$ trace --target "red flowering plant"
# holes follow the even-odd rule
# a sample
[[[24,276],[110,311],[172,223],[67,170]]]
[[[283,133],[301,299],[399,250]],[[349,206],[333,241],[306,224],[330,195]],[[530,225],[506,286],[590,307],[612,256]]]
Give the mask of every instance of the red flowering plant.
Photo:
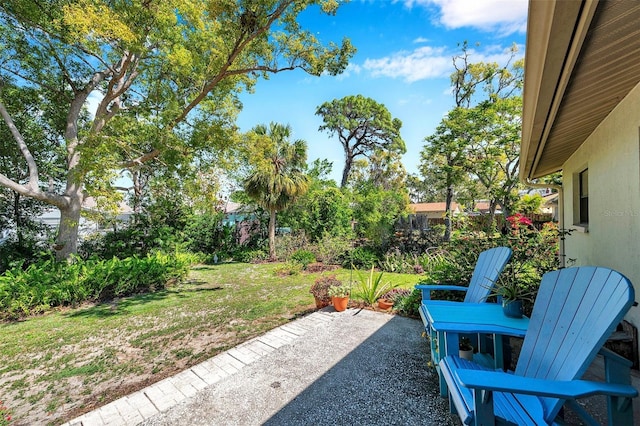
[[[4,404],[3,401],[0,401],[0,426],[4,426],[9,425],[12,419],[11,412]]]

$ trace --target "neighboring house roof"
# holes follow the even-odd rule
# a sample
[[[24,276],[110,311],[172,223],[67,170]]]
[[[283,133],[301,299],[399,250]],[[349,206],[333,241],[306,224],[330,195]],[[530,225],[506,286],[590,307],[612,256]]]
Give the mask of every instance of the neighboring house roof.
[[[94,197],[88,197],[83,201],[82,208],[84,210],[86,210],[99,212],[100,210],[96,201]],[[123,201],[119,201],[118,204],[118,214],[126,214],[133,213],[133,209]]]
[[[543,197],[543,205],[545,206],[558,205],[559,195],[559,193],[553,193]]]
[[[46,210],[36,218],[36,221],[52,227],[57,227],[60,223],[60,216],[61,218],[60,210],[56,208],[51,208]],[[118,211],[116,216],[117,220],[128,221],[133,212],[132,208],[123,202],[118,202]],[[82,205],[82,210],[86,212],[88,211],[93,212],[100,212],[97,203],[93,197],[86,197]],[[81,227],[91,222],[81,216]]]
[[[523,115],[520,172],[522,178],[535,178],[559,171],[564,163],[640,80],[640,1],[575,1],[553,0],[542,1],[530,0],[527,33],[523,103]]]
[[[243,206],[242,204],[230,201],[229,201],[225,203],[224,208],[224,213],[228,214],[233,213],[240,211]]]
[[[485,201],[480,201],[476,203],[474,210],[476,210],[482,213],[488,213],[490,210],[490,203]]]
[[[228,215],[233,214],[249,214],[255,212],[255,206],[246,205],[239,203],[229,201],[224,204],[224,213]]]
[[[424,213],[429,213],[446,212],[446,202],[436,202],[434,203],[414,203],[409,205],[410,210],[415,214]],[[451,210],[455,212],[458,210],[458,204],[452,201],[451,206]]]
[[[445,213],[446,202],[435,202],[433,203],[414,203],[409,205],[409,209],[415,214],[426,213]],[[487,201],[478,201],[475,206],[473,210],[482,213],[488,213],[490,208],[490,203]],[[455,213],[461,212],[461,205],[455,202],[451,202],[451,210]]]

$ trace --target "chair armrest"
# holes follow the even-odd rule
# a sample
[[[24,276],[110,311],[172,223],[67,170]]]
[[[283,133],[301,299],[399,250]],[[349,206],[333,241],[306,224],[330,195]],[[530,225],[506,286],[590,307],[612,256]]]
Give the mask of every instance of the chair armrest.
[[[431,300],[430,292],[436,290],[458,291],[462,291],[464,292],[468,291],[468,287],[452,285],[442,284],[419,284],[415,285],[416,289],[422,290],[422,300]]]
[[[497,371],[487,371],[463,369],[455,369],[454,373],[461,384],[467,388],[506,392],[564,399],[575,399],[595,395],[606,395],[632,398],[638,396],[638,392],[634,386],[581,380],[563,381],[555,381],[518,376]]]

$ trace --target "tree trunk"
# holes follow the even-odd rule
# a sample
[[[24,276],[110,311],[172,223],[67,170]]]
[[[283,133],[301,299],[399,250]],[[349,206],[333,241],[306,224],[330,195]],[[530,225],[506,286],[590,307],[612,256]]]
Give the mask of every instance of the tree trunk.
[[[503,211],[503,216],[505,219],[510,216],[511,216],[511,210],[507,200],[509,199],[506,197],[501,201],[502,213]]]
[[[495,200],[490,200],[489,209],[489,216],[490,218],[488,232],[489,233],[493,234],[497,228],[496,220],[495,216],[496,204]]]
[[[71,254],[76,254],[78,245],[79,227],[82,201],[81,197],[74,197],[70,199],[69,207],[60,210],[60,222],[54,248],[56,251],[56,258],[58,261],[69,260]]]
[[[277,260],[276,254],[275,243],[275,238],[276,216],[276,211],[271,209],[270,214],[269,227],[268,231],[269,237],[269,258],[271,262]]]
[[[452,229],[452,223],[451,218],[452,214],[451,210],[451,206],[453,198],[453,188],[451,185],[447,187],[446,193],[445,214],[445,218],[444,220],[445,224],[444,241],[450,241]]]
[[[352,158],[351,158],[347,155],[345,159],[345,165],[343,171],[341,183],[341,188],[343,188],[346,186],[352,165]]]
[[[77,170],[80,157],[79,152],[68,148],[70,154],[68,157],[68,168],[66,189],[63,196],[67,201],[64,206],[59,206],[60,212],[60,222],[54,248],[56,251],[56,258],[58,261],[69,260],[71,255],[77,253],[80,220],[82,204],[84,200],[83,187],[84,175]],[[77,139],[70,146],[77,147]]]

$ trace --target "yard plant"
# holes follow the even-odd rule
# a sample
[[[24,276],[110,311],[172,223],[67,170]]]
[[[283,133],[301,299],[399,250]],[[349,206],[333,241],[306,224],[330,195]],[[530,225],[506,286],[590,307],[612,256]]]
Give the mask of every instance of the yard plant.
[[[384,272],[376,273],[374,267],[371,268],[367,277],[359,272],[359,282],[356,287],[355,292],[355,297],[362,299],[367,304],[372,305],[388,291],[397,286],[388,280],[383,281]]]

